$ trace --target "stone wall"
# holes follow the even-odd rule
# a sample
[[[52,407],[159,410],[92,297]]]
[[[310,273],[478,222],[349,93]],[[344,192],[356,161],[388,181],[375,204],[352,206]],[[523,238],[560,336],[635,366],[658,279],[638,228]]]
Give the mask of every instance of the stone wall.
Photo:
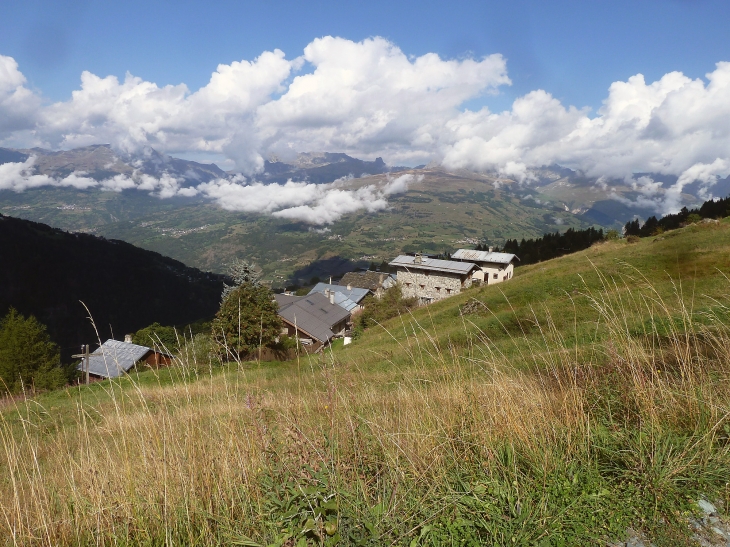
[[[397,280],[401,287],[403,296],[407,298],[414,297],[418,298],[422,304],[431,301],[437,301],[459,293],[464,288],[468,288],[472,284],[471,275],[466,276],[466,279],[462,282],[463,277],[456,274],[451,274],[440,272],[430,272],[415,270],[410,271],[400,270],[397,273]]]

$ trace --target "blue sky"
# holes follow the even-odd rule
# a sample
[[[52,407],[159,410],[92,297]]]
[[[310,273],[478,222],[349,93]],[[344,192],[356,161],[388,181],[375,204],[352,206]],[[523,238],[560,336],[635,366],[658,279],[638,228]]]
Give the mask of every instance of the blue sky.
[[[642,72],[650,82],[675,69],[695,79],[713,70],[716,62],[730,59],[730,2],[703,0],[532,1],[528,0],[463,2],[404,1],[336,2],[284,2],[135,0],[115,1],[4,0],[0,20],[0,54],[13,57],[31,86],[52,101],[66,100],[79,85],[80,73],[85,69],[99,76],[133,74],[158,85],[186,83],[192,91],[206,84],[218,64],[256,58],[262,51],[280,48],[291,58],[300,55],[304,47],[315,38],[330,35],[357,41],[373,36],[385,37],[411,56],[434,52],[447,59],[503,53],[513,85],[485,101],[494,109],[507,108],[514,98],[535,89],[544,89],[566,104],[599,108],[611,83]]]

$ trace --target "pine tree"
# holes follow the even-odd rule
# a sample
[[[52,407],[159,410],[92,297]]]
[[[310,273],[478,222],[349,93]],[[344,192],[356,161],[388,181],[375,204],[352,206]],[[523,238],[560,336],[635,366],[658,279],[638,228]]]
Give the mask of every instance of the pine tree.
[[[273,344],[281,331],[281,321],[278,315],[278,306],[271,291],[267,287],[252,283],[244,283],[231,291],[224,300],[213,322],[212,331],[212,336],[221,354],[227,357],[235,359],[249,355],[260,346],[267,346]]]
[[[228,267],[228,275],[234,280],[234,285],[229,285],[224,282],[224,288],[221,297],[223,302],[231,292],[241,285],[248,283],[254,285],[258,285],[260,278],[262,274],[261,270],[257,269],[254,263],[246,260],[242,260],[235,258],[233,262]]]
[[[40,323],[32,316],[26,318],[12,308],[0,322],[0,377],[5,387],[0,389],[16,394],[24,389],[52,389],[64,386],[74,374],[72,367],[61,368],[59,348],[51,341],[44,325]]]

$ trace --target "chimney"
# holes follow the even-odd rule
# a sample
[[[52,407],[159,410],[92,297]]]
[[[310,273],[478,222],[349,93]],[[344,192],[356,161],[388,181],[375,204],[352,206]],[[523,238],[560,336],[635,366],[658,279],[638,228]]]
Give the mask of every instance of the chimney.
[[[422,254],[420,253],[416,253],[414,259],[414,264],[421,264],[422,262]]]
[[[132,334],[126,334],[125,337],[124,342],[127,343],[133,343],[132,338]]]
[[[330,291],[329,293],[329,297],[330,303],[334,305],[335,303],[335,295],[333,291]]]
[[[488,252],[491,253],[493,252],[493,247],[491,246],[488,247]]]
[[[384,281],[384,277],[385,277],[383,273],[381,273],[379,277],[379,281],[380,285],[382,285]]]
[[[347,288],[348,291],[352,290],[352,288],[351,284],[348,283]]]

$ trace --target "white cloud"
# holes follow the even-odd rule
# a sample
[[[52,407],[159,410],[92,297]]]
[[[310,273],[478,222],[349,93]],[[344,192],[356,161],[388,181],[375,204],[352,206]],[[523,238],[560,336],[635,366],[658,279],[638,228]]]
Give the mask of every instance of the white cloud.
[[[387,183],[383,190],[384,196],[404,193],[408,190],[410,184],[414,182],[418,183],[425,179],[423,175],[414,176],[413,174],[405,174],[393,179],[387,177]]]
[[[219,66],[206,86],[192,94],[184,84],[161,87],[128,74],[121,83],[114,75],[103,78],[86,71],[81,75],[81,88],[73,92],[71,100],[50,105],[43,113],[43,124],[37,129],[37,139],[52,146],[68,148],[104,142],[126,151],[137,151],[147,146],[169,152],[209,152],[225,154],[238,162],[240,167],[254,170],[264,165],[260,157],[252,119],[257,107],[270,100],[273,93],[281,90],[293,64],[285,59],[282,51],[264,53],[252,62],[243,61]]]
[[[430,159],[439,140],[443,124],[458,113],[458,107],[465,101],[510,83],[506,73],[506,64],[502,55],[492,55],[483,59],[445,60],[433,53],[410,59],[396,46],[383,38],[374,38],[355,43],[341,38],[327,37],[315,40],[305,48],[303,58],[314,69],[312,73],[295,77],[285,94],[259,109],[257,125],[268,148],[281,154],[291,150],[339,150],[368,155],[387,155],[391,162]]]
[[[14,162],[0,165],[0,190],[11,190],[19,193],[29,189],[49,185],[53,183],[52,179],[46,175],[34,174],[34,170],[33,165],[35,161],[35,157],[30,157],[24,163]]]
[[[276,217],[297,220],[316,225],[330,224],[345,215],[359,211],[374,212],[388,208],[386,196],[404,191],[408,182],[415,179],[414,175],[406,174],[381,186],[369,185],[353,190],[342,189],[343,180],[328,184],[318,184],[289,181],[283,184],[263,184],[259,182],[248,182],[243,176],[232,179],[219,179],[198,185],[197,189],[200,194],[213,199],[223,208],[236,211],[266,213]]]
[[[185,84],[162,86],[128,74],[123,80],[83,72],[80,87],[69,100],[43,106],[40,96],[30,91],[14,59],[0,55],[0,143],[18,142],[55,148],[104,143],[129,151],[151,146],[165,153],[215,155],[250,174],[262,169],[263,159],[273,152],[285,158],[298,151],[341,151],[369,159],[382,155],[389,164],[427,162],[437,157],[449,168],[492,169],[525,185],[533,181],[532,168],[557,163],[608,181],[613,178],[627,180],[641,199],[663,213],[679,206],[683,190],[697,181],[700,196],[710,196],[717,177],[727,174],[730,163],[730,63],[721,62],[703,81],[672,72],[649,84],[641,74],[611,84],[604,105],[596,112],[563,104],[544,90],[535,90],[517,99],[509,110],[501,112],[462,110],[466,102],[510,84],[505,59],[497,54],[478,59],[444,59],[433,53],[411,58],[390,41],[377,37],[357,42],[335,37],[313,39],[300,56],[289,60],[281,50],[263,52],[258,58],[218,66],[207,85],[193,93]],[[338,195],[334,186],[321,195],[314,188],[280,185],[269,191],[254,184],[221,181],[208,188],[214,199],[245,208],[251,195],[264,202],[263,210],[281,215],[300,214],[328,222],[329,212],[378,202],[398,188],[373,190],[373,199],[352,193]],[[153,180],[122,176],[95,184],[116,190],[137,187],[161,196],[201,193],[205,190],[181,187],[181,182],[167,175]],[[23,167],[8,168],[0,187],[18,189],[48,183]],[[634,178],[634,173],[655,173],[680,177],[676,184],[666,189],[653,179]],[[93,187],[92,179],[77,174],[52,184]]]
[[[29,130],[33,128],[37,111],[40,106],[40,99],[25,87],[26,77],[20,72],[16,61],[11,57],[0,55],[0,143],[13,134]]]
[[[639,179],[631,183],[646,202],[652,201],[661,212],[675,210],[681,202],[681,189],[694,180],[700,180],[706,190],[717,180],[717,174],[726,172],[730,154],[730,63],[721,62],[707,77],[707,85],[701,80],[691,80],[676,71],[648,85],[641,74],[611,85],[608,97],[594,118],[586,111],[564,106],[544,91],[532,92],[517,100],[510,111],[494,114],[485,108],[477,112],[464,112],[446,125],[452,133],[452,142],[444,148],[444,162],[447,166],[497,170],[520,181],[529,168],[555,163],[580,170],[591,176],[633,179],[634,172],[648,172],[680,176],[680,181],[658,200],[648,197],[658,193],[657,183]]]

